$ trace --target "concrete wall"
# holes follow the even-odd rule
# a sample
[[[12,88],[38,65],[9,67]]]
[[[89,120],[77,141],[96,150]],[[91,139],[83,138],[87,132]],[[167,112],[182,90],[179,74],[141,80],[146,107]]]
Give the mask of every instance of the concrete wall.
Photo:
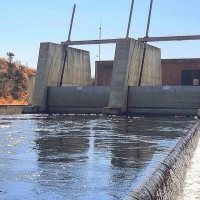
[[[90,55],[88,51],[85,51],[73,48],[68,48],[68,55],[67,62],[65,66],[63,84],[62,82],[62,86],[91,86],[91,72],[90,59]]]
[[[22,112],[22,108],[25,106],[23,105],[0,105],[0,114],[21,114]]]
[[[172,115],[186,115],[197,116],[197,109],[200,108],[200,86],[163,86],[153,87],[149,86],[135,87],[131,86],[133,87],[129,87],[128,104],[128,112],[135,114],[143,114]]]
[[[128,108],[127,110],[129,114],[152,115],[180,115],[195,116],[197,115],[197,111],[200,107],[200,86],[146,86],[129,86],[128,102],[127,103]],[[111,87],[107,86],[101,86],[95,87],[92,86],[88,87],[49,87],[48,92],[48,112],[57,113],[86,113],[84,114],[96,113],[97,114],[102,113],[103,109],[108,105],[109,101],[109,96]]]
[[[41,43],[40,48],[38,62],[37,71],[34,90],[33,105],[34,106],[39,108],[39,112],[45,112],[46,110],[47,86],[59,86],[61,75],[62,68],[64,61],[65,50],[65,46],[57,44],[49,43]],[[76,49],[68,48],[68,58],[65,67],[63,82],[64,84],[73,85],[78,85],[80,84],[87,85],[91,82],[90,61],[89,52],[82,51]],[[70,75],[67,75],[69,71]]]
[[[49,87],[48,90],[48,112],[55,113],[82,113],[89,114],[93,113],[95,114],[102,113],[102,108],[108,105],[108,101],[109,97],[110,87],[98,86],[100,87],[91,86],[87,87],[83,87],[77,86],[79,87]]]
[[[161,58],[161,50],[158,48],[150,45],[146,45],[146,52],[145,56],[143,72],[141,81],[141,85],[144,86],[158,86],[162,85]],[[134,53],[131,58],[131,64],[129,75],[128,85],[131,86],[137,86],[138,84],[140,71],[141,67],[142,59],[144,49],[144,44],[142,43],[138,43],[135,45],[135,49]]]
[[[167,85],[176,86],[181,85],[182,74],[182,70],[200,70],[200,59],[196,58],[198,59],[193,58],[195,59],[162,59],[162,79],[162,83],[163,85]]]
[[[29,75],[28,78],[28,105],[32,105],[33,101],[34,90],[35,82],[35,77],[37,76],[33,75]]]

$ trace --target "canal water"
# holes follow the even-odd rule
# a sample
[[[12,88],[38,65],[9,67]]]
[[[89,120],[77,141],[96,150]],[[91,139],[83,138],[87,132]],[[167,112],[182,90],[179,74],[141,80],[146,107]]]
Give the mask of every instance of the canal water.
[[[146,176],[149,172],[170,150],[181,136],[186,132],[189,127],[195,123],[195,119],[191,118],[167,117],[115,117],[96,115],[0,115],[0,200],[21,200],[26,199],[33,200],[37,199],[60,200],[66,199],[73,200],[86,200],[95,199],[112,200],[124,199],[130,191],[140,180]]]

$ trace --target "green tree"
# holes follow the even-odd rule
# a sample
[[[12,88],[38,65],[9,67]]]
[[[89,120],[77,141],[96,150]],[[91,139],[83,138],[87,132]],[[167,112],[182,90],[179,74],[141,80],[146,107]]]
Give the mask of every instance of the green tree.
[[[11,63],[13,59],[13,58],[15,55],[11,52],[7,52],[8,59],[9,63]]]

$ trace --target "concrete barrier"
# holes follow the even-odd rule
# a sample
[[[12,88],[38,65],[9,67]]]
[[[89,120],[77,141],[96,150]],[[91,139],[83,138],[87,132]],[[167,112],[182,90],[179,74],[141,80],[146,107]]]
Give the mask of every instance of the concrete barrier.
[[[127,112],[128,114],[141,115],[178,115],[193,116],[197,116],[197,111],[200,106],[200,86],[139,86],[141,87],[133,86],[129,86],[128,95],[127,108],[128,106]],[[46,112],[61,113],[83,113],[87,114],[92,113],[102,113],[103,108],[108,106],[110,90],[110,86],[86,86],[84,87],[80,86],[74,87],[48,87],[47,108]],[[109,108],[113,115],[119,113],[114,109],[118,108]]]
[[[28,75],[28,89],[27,87],[28,93],[28,105],[32,105],[33,101],[34,92],[35,80],[35,75]]]
[[[0,105],[0,114],[21,114],[22,112],[22,108],[26,106],[24,105]]]
[[[92,86],[84,87],[80,86],[74,87],[75,86],[71,87],[49,87],[48,90],[48,100],[47,104],[48,109],[47,112],[54,113],[83,113],[90,114],[92,113],[97,114],[102,113],[102,108],[108,105],[108,101],[109,97],[110,87],[106,86],[102,86],[98,87]]]
[[[129,87],[128,104],[128,112],[132,114],[136,114],[165,115],[187,115],[196,116],[198,108],[200,108],[200,87],[198,86],[145,86],[137,87],[132,86]]]
[[[182,192],[183,186],[184,181],[187,168],[190,164],[190,161],[199,139],[199,130],[200,122],[198,121],[177,143],[171,150],[167,156],[162,160],[160,162],[147,177],[146,177],[134,188],[132,190],[124,200],[146,200],[175,199]]]

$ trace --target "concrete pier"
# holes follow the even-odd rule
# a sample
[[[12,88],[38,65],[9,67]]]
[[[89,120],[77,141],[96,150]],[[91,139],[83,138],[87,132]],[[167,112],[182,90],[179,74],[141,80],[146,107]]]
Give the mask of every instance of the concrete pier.
[[[116,46],[115,57],[113,65],[112,77],[111,82],[111,87],[108,106],[103,108],[103,114],[123,114],[127,112],[127,102],[128,86],[136,86],[138,83],[141,66],[143,50],[143,43],[139,43],[137,40],[131,39],[122,39],[117,41]],[[152,85],[156,86],[161,85],[162,78],[161,75],[161,52],[158,48],[148,45],[147,44],[146,57],[144,65],[144,68],[141,85]]]
[[[127,102],[128,82],[128,76],[130,68],[131,61],[131,57],[134,53],[133,51],[135,50],[134,46],[138,44],[136,40],[128,39],[129,40],[125,39],[123,40],[119,40],[116,44],[115,58],[114,60],[112,76],[111,83],[111,88],[109,98],[108,107],[104,107],[103,110],[103,114],[120,114],[126,112],[127,106]]]

